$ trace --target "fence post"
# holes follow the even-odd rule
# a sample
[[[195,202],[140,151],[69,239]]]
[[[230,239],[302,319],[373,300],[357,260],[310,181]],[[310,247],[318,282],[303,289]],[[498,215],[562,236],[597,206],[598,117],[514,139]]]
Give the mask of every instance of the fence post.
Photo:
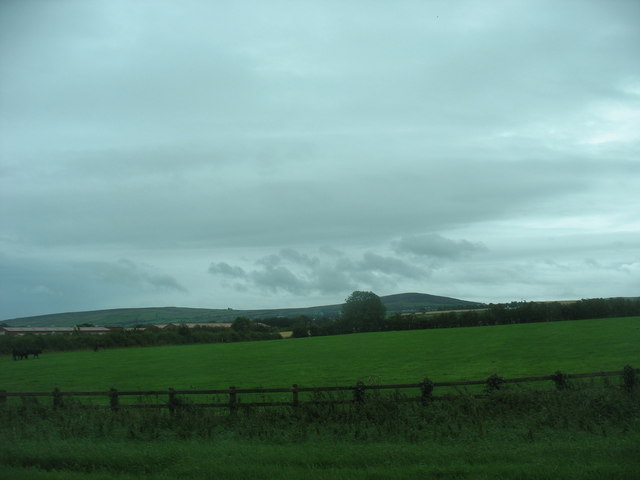
[[[168,391],[168,406],[170,414],[174,414],[176,410],[177,403],[178,403],[176,398],[175,393],[173,388],[169,388]]]
[[[230,415],[235,416],[237,413],[238,405],[236,388],[235,386],[231,386],[229,390],[230,390],[229,395],[229,405]]]
[[[56,387],[52,393],[53,400],[53,404],[54,408],[59,408],[63,406],[63,398],[59,388]]]
[[[636,369],[635,369],[629,365],[626,365],[623,370],[623,386],[624,390],[630,393],[634,391],[634,390],[638,385],[638,379]]]
[[[118,393],[117,389],[113,388],[111,388],[109,392],[110,406],[112,411],[117,411],[119,408],[119,400]]]
[[[489,392],[499,390],[504,382],[504,379],[496,374],[493,374],[487,379],[486,384],[486,391]]]
[[[365,385],[362,381],[358,381],[355,387],[354,392],[354,401],[356,404],[360,404],[364,403],[365,397]]]
[[[292,406],[296,409],[299,405],[299,399],[298,384],[293,384],[292,389]]]
[[[420,387],[421,393],[421,402],[423,406],[427,406],[431,400],[432,402],[432,394],[434,387],[434,385],[432,381],[425,377]]]
[[[568,375],[567,375],[560,371],[556,371],[553,375],[551,375],[552,379],[554,382],[556,386],[557,390],[565,390],[569,388],[570,386],[568,380]]]

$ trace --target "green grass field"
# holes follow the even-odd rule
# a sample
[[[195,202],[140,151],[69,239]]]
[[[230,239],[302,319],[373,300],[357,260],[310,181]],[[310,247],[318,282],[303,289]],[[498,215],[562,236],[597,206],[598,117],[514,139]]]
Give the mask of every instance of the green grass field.
[[[450,329],[388,332],[242,343],[118,349],[93,352],[43,353],[38,360],[13,361],[10,356],[0,357],[0,388],[9,391],[49,391],[56,387],[62,390],[103,390],[109,388],[141,390],[175,388],[279,387],[296,383],[303,386],[342,385],[353,384],[359,380],[386,383],[416,382],[427,376],[434,381],[482,379],[495,373],[506,378],[550,374],[558,370],[568,373],[620,370],[625,364],[640,367],[640,316],[593,320]]]
[[[640,466],[640,392],[632,394],[615,387],[589,386],[570,390],[542,392],[518,389],[495,392],[482,400],[462,395],[426,406],[392,402],[379,396],[357,407],[304,406],[298,409],[244,411],[233,417],[206,410],[183,409],[171,416],[167,411],[127,410],[121,411],[85,410],[72,406],[56,409],[30,404],[0,407],[0,478],[17,480],[130,479],[154,480],[178,478],[201,479],[380,479],[448,478],[463,479],[636,479]]]
[[[424,444],[388,442],[358,443],[341,441],[278,445],[259,443],[180,441],[135,443],[124,441],[96,441],[89,443],[76,440],[64,440],[55,445],[35,441],[25,442],[22,447],[8,446],[6,454],[0,456],[6,458],[0,478],[15,480],[171,480],[175,479],[292,480],[339,480],[492,479],[529,480],[556,479],[575,480],[630,479],[637,478],[637,459],[640,454],[640,436],[627,435],[624,439],[601,438],[585,433],[557,436],[542,442],[526,442],[519,438],[465,439]]]
[[[607,385],[600,381],[582,384],[571,390],[536,391],[514,386],[480,400],[463,395],[427,406],[372,399],[359,409],[304,406],[302,410],[258,409],[229,418],[224,411],[186,409],[173,416],[165,410],[85,410],[68,403],[66,408],[51,409],[51,398],[38,401],[14,398],[0,409],[0,479],[25,480],[82,480],[251,479],[369,480],[431,478],[464,479],[636,479],[640,470],[640,393],[629,394],[620,389],[618,379]],[[505,326],[378,333],[243,343],[122,349],[94,352],[44,353],[39,360],[15,361],[6,356],[0,359],[0,388],[9,391],[103,390],[113,386],[119,389],[213,388],[271,386],[348,384],[373,378],[380,383],[415,382],[426,376],[435,381],[486,378],[493,373],[509,377],[621,369],[625,364],[640,366],[640,317]]]

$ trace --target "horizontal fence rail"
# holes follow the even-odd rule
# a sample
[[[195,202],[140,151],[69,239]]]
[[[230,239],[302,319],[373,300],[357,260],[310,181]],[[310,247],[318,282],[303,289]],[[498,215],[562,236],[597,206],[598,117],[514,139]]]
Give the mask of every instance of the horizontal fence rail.
[[[507,379],[495,375],[483,380],[472,380],[445,382],[433,382],[426,378],[421,382],[401,384],[369,385],[359,382],[355,385],[341,386],[301,387],[296,384],[288,388],[239,388],[194,390],[190,389],[145,390],[137,391],[111,389],[104,391],[61,391],[57,388],[48,392],[11,392],[0,389],[0,406],[6,404],[8,397],[52,397],[54,407],[63,407],[63,397],[100,397],[108,399],[109,404],[87,405],[92,408],[109,408],[116,410],[123,408],[168,408],[171,412],[183,406],[193,407],[228,408],[232,415],[240,408],[281,406],[294,407],[305,404],[338,404],[361,403],[365,401],[367,391],[419,389],[420,396],[394,399],[401,402],[421,402],[426,405],[433,400],[445,398],[432,396],[434,388],[443,387],[458,387],[484,385],[487,391],[498,390],[502,384],[525,383],[548,381],[553,381],[557,389],[561,390],[570,387],[569,380],[600,377],[623,376],[622,388],[630,391],[639,386],[638,374],[640,370],[627,366],[623,370],[615,371],[572,374],[557,372],[553,375]],[[352,399],[310,400],[300,401],[299,393],[323,393],[325,392],[352,392]],[[242,394],[291,394],[291,401],[261,401],[241,402],[238,396]],[[177,395],[228,395],[228,400],[224,402],[200,403],[186,402]],[[168,396],[167,401],[162,403],[143,404],[139,403],[121,404],[119,398],[128,396],[146,397],[151,396]]]

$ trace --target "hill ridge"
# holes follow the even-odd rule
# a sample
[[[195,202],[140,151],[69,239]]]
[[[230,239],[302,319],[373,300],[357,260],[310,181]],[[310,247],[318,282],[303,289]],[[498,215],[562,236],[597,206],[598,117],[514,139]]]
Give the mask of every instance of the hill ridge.
[[[312,317],[332,317],[338,315],[343,303],[321,306],[239,310],[233,309],[218,309],[172,306],[104,309],[87,311],[57,313],[9,319],[0,321],[0,326],[56,326],[60,327],[88,323],[99,325],[121,326],[155,323],[192,322],[190,323],[221,322],[233,321],[238,315],[254,319],[305,315]],[[412,292],[380,296],[389,313],[445,310],[457,308],[471,308],[482,306],[482,303],[435,295]]]

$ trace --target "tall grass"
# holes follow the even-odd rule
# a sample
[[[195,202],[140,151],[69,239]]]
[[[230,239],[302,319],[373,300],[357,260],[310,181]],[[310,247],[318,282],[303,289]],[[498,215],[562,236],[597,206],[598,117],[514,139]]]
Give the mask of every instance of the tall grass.
[[[538,391],[514,386],[480,398],[462,393],[435,400],[426,405],[410,402],[399,392],[389,395],[373,393],[362,403],[325,403],[321,401],[341,399],[345,396],[325,393],[317,395],[318,403],[302,404],[297,407],[244,407],[231,416],[227,410],[193,407],[186,403],[172,412],[162,409],[123,409],[115,412],[105,409],[85,408],[81,404],[68,402],[61,409],[39,404],[33,397],[24,397],[22,404],[3,406],[0,410],[0,422],[3,434],[19,439],[32,438],[96,438],[148,440],[174,438],[198,438],[203,439],[228,438],[273,441],[291,441],[340,437],[350,439],[416,441],[452,438],[472,432],[481,436],[486,430],[507,428],[534,432],[548,429],[579,430],[595,433],[610,431],[640,431],[640,394],[637,389],[630,393],[616,385],[603,386],[596,382],[583,382],[581,386],[561,391]]]
[[[637,479],[638,436],[627,435],[623,438],[597,437],[578,433],[570,435],[556,435],[539,442],[525,442],[507,435],[501,438],[473,439],[453,442],[411,443],[380,442],[374,443],[359,443],[340,441],[279,445],[260,443],[177,441],[140,443],[109,441],[84,442],[77,440],[62,441],[54,445],[35,441],[26,443],[23,448],[8,447],[7,455],[2,455],[0,478],[15,480],[145,480],[202,479],[249,480],[253,479],[296,480],[300,479],[321,480],[411,480],[427,478],[536,480],[549,479],[602,480]]]
[[[109,411],[70,407],[55,409],[34,403],[0,408],[0,478],[25,479],[77,479],[262,478],[278,479],[301,478],[319,479],[446,478],[634,478],[640,456],[640,394],[589,381],[577,389],[542,392],[513,387],[479,399],[462,394],[424,406],[396,401],[402,399],[371,395],[362,405],[308,405],[295,408],[240,410],[237,416],[222,415],[211,410],[184,408],[176,411],[138,410]]]

